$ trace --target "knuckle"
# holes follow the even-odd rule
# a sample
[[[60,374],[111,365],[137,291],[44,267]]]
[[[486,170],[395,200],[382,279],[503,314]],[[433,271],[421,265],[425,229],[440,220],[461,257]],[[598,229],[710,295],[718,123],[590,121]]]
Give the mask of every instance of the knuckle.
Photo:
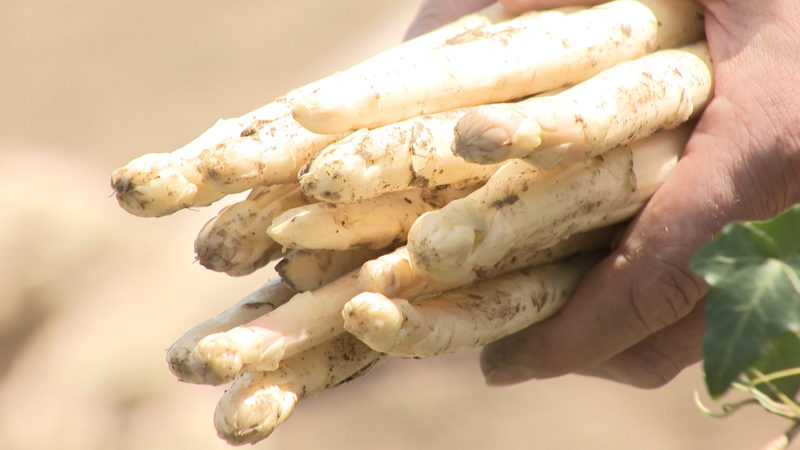
[[[680,264],[668,259],[657,258],[652,262],[646,265],[649,276],[638,279],[632,287],[630,300],[632,309],[640,322],[648,332],[652,333],[674,323],[689,314],[708,289],[703,281],[691,272],[687,264]]]

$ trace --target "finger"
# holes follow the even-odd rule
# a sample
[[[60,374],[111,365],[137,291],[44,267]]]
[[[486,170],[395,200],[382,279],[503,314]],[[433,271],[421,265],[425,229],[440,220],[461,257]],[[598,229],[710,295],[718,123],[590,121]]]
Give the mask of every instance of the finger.
[[[499,0],[498,2],[511,12],[515,13],[519,13],[527,11],[546,9],[568,6],[595,5],[603,2],[602,1],[594,0]]]
[[[597,366],[582,370],[581,374],[615,381],[641,388],[655,388],[663,386],[675,377],[686,367],[702,359],[702,340],[705,328],[705,302],[701,301],[688,315],[674,324],[656,333],[637,344]]]
[[[731,220],[755,219],[768,217],[796,200],[787,196],[787,191],[797,197],[798,189],[787,187],[783,181],[792,179],[793,166],[791,152],[754,153],[751,149],[758,148],[756,140],[726,101],[712,101],[697,127],[677,168],[633,223],[617,250],[590,272],[559,314],[512,337],[496,342],[485,349],[482,362],[485,373],[508,366],[526,378],[551,377],[595,366],[687,315],[706,292],[706,285],[687,268],[691,255]]]
[[[405,39],[409,39],[425,33],[465,15],[478,10],[493,3],[493,0],[425,0],[421,5],[405,34]]]

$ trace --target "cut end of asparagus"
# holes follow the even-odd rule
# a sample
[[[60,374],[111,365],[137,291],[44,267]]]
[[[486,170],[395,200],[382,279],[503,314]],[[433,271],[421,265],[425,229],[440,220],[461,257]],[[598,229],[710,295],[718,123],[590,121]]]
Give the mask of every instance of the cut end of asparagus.
[[[268,341],[265,335],[269,334],[269,330],[253,327],[242,326],[234,328],[227,332],[211,334],[200,340],[193,350],[190,358],[191,370],[206,384],[217,385],[232,381],[245,365],[258,363],[260,370],[273,370],[278,367],[286,348],[286,340],[282,337]]]
[[[510,107],[485,106],[476,108],[465,114],[457,123],[455,129],[455,137],[452,147],[453,153],[468,161],[483,164],[493,164],[524,155],[536,148],[541,142],[540,134],[541,130],[537,123]]]
[[[223,197],[222,193],[203,185],[200,181],[201,177],[197,169],[197,164],[188,161],[175,159],[170,154],[160,153],[152,153],[140,156],[112,173],[111,184],[116,198],[121,207],[132,214],[143,217],[158,217],[171,214],[181,209],[192,206],[206,206]]]
[[[393,302],[382,294],[370,292],[362,292],[346,303],[342,311],[345,330],[354,335],[374,350],[381,352],[386,352],[390,350],[398,339],[398,332],[402,327],[404,315]]]
[[[217,406],[214,417],[214,422],[218,435],[227,442],[233,445],[253,444],[268,437],[280,424],[288,418],[298,400],[297,394],[274,385],[265,386],[252,382],[253,378],[258,378],[261,374],[243,374],[221,399]]]

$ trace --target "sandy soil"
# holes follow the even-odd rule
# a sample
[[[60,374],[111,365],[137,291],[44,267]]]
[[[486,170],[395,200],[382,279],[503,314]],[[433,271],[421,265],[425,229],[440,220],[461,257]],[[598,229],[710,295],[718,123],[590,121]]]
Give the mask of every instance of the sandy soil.
[[[236,279],[207,271],[193,262],[192,245],[196,231],[218,208],[184,211],[158,220],[130,217],[116,205],[107,182],[112,169],[143,153],[168,151],[183,145],[220,117],[241,115],[291,88],[347,66],[397,42],[417,5],[416,0],[377,2],[363,0],[270,2],[154,1],[125,2],[34,0],[4,0],[0,5],[0,100],[0,200],[5,209],[0,237],[0,449],[227,449],[215,435],[210,417],[222,389],[180,384],[169,374],[163,359],[165,349],[190,326],[226,308],[272,275],[267,271]],[[692,403],[693,391],[703,389],[700,371],[693,366],[662,390],[640,391],[603,381],[573,376],[500,389],[486,388],[480,376],[474,352],[429,361],[391,361],[359,380],[300,404],[293,415],[260,449],[588,449],[754,449],[785,425],[752,409],[723,422],[703,416]]]

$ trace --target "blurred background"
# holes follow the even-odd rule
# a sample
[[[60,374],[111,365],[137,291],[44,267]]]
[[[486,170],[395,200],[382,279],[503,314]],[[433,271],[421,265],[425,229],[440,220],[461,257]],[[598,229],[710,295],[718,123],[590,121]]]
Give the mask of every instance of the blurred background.
[[[228,449],[216,436],[211,419],[216,402],[224,389],[181,384],[167,371],[164,350],[189,327],[229,307],[273,275],[268,269],[240,279],[212,272],[195,263],[192,246],[196,232],[228,199],[206,209],[187,210],[157,220],[132,217],[118,207],[109,186],[110,171],[143,153],[168,151],[182,146],[220,118],[242,115],[292,88],[347,67],[399,42],[417,7],[417,0],[373,1],[367,0],[207,1],[2,0],[0,8],[0,199],[5,210],[0,223],[0,449]],[[693,392],[704,390],[699,368],[690,368],[667,387],[652,391],[634,390],[608,382],[574,376],[499,389],[484,387],[474,352],[430,360],[390,361],[361,379],[301,403],[290,418],[258,449],[587,449],[751,449],[778,433],[785,424],[752,408],[721,422],[702,415],[693,403]]]

